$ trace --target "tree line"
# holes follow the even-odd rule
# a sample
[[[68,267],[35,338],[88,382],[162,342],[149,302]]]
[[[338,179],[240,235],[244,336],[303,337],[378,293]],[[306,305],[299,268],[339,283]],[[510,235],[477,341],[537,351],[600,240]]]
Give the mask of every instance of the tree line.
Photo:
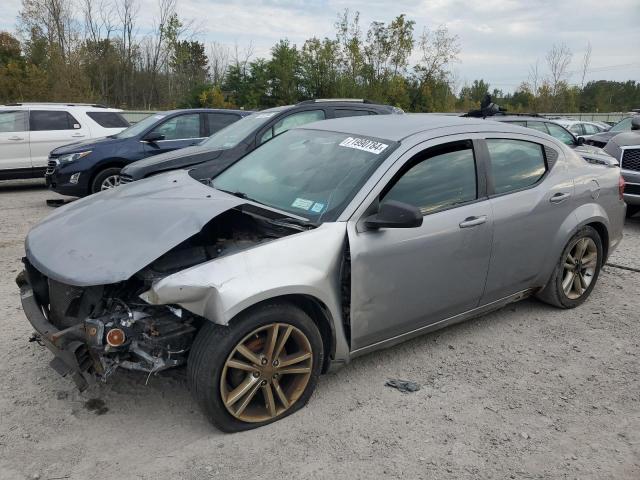
[[[460,39],[444,26],[415,32],[415,22],[402,14],[387,22],[374,21],[365,29],[361,24],[359,13],[346,10],[336,17],[334,38],[309,38],[300,47],[284,38],[272,46],[269,58],[255,57],[252,44],[243,47],[201,42],[196,24],[178,17],[176,0],[158,0],[157,13],[151,25],[142,25],[139,19],[140,0],[41,0],[23,0],[15,33],[0,31],[0,102],[37,101],[96,102],[127,109],[159,109],[197,106],[256,109],[288,104],[311,98],[363,98],[394,105],[413,112],[466,111],[477,107],[486,92],[492,93],[495,102],[513,112],[537,112],[622,111],[640,107],[640,82],[584,81],[590,69],[591,49],[588,45],[577,71],[570,71],[574,54],[564,45],[554,45],[542,61],[531,66],[529,74],[513,92],[505,93],[481,79],[462,85],[452,69],[461,53]],[[582,80],[575,85],[568,82],[577,75]]]

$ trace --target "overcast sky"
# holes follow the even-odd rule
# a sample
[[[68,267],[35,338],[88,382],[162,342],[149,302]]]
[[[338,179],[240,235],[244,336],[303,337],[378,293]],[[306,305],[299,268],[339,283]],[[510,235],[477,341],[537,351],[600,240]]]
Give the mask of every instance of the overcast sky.
[[[539,60],[543,70],[545,53],[555,44],[565,43],[574,53],[571,69],[576,72],[569,81],[579,84],[580,76],[577,72],[588,41],[593,49],[590,73],[586,79],[640,80],[640,0],[421,0],[196,0],[177,0],[180,19],[194,19],[200,33],[199,39],[207,43],[213,41],[243,47],[252,41],[256,56],[268,56],[269,49],[279,38],[286,38],[299,46],[309,37],[335,37],[334,24],[338,14],[346,8],[361,12],[361,24],[364,32],[372,21],[388,22],[401,13],[416,22],[416,35],[425,27],[432,29],[444,23],[451,33],[459,36],[461,47],[460,61],[452,67],[459,86],[481,78],[496,88],[511,91],[527,77],[529,66]],[[14,30],[21,0],[0,0],[0,29]],[[157,0],[136,0],[140,3],[139,26],[141,34],[150,26],[157,9]]]

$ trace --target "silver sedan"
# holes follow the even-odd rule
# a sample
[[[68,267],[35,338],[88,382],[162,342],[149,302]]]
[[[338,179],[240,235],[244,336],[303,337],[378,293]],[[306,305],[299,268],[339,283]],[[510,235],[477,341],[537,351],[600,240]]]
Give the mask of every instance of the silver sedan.
[[[625,206],[618,162],[589,163],[554,138],[538,131],[485,120],[444,116],[413,115],[340,119],[306,125],[273,138],[216,177],[205,181],[192,171],[176,171],[100,193],[64,206],[31,230],[26,240],[25,272],[18,277],[24,310],[38,337],[56,356],[52,365],[83,389],[97,378],[104,380],[121,368],[153,374],[178,365],[187,365],[190,389],[210,420],[223,431],[240,431],[267,424],[297,411],[308,401],[322,372],[347,364],[352,358],[485,313],[531,295],[560,308],[574,308],[586,300],[596,285],[601,266],[621,240]]]

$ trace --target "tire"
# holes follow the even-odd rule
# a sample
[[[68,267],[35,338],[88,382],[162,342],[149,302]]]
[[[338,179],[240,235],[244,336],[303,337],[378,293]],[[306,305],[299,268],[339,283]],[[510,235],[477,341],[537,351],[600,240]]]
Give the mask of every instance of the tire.
[[[119,184],[119,176],[121,169],[120,167],[110,167],[105,169],[98,172],[95,176],[91,184],[91,193],[95,193],[108,188],[103,188],[103,183],[111,177],[118,177],[118,181],[117,184]]]
[[[626,214],[626,218],[630,218],[637,214],[640,210],[640,206],[636,205],[627,205]]]
[[[227,327],[207,322],[198,333],[192,346],[187,365],[189,387],[194,398],[210,421],[223,432],[239,432],[263,426],[290,415],[306,405],[316,386],[323,362],[323,342],[318,328],[309,316],[297,307],[286,303],[274,303],[257,307],[241,314]],[[255,363],[251,361],[237,350],[241,344],[257,356]],[[276,331],[272,356],[268,354],[270,332]],[[290,365],[275,366],[280,362],[284,363],[308,355],[303,361]],[[282,337],[286,338],[281,351],[287,355],[276,354]],[[247,393],[232,395],[244,385]],[[283,373],[295,369],[309,373]],[[280,396],[281,392],[289,403],[288,408]],[[233,367],[241,361],[243,369]]]
[[[556,307],[566,309],[578,307],[588,298],[596,284],[601,268],[603,260],[602,238],[594,228],[587,226],[580,229],[570,240],[565,247],[547,285],[536,296],[541,300]],[[587,253],[574,264],[573,268],[580,269],[582,278],[589,281],[587,287],[578,295],[574,282],[562,284],[568,279],[566,265],[572,265],[567,255],[577,252],[574,250],[579,242],[586,242]],[[574,273],[572,278],[579,283],[580,291],[585,284],[581,283],[580,276],[577,280]],[[591,256],[588,252],[594,252],[598,255],[593,262]],[[569,285],[569,294],[566,290],[566,285]]]

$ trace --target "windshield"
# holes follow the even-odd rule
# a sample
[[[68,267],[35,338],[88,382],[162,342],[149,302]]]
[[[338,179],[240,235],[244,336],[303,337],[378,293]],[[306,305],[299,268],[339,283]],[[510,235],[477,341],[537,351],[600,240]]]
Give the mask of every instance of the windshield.
[[[213,186],[218,189],[303,217],[315,223],[335,220],[365,181],[397,145],[390,141],[352,136],[348,134],[315,130],[295,129],[282,134],[253,151],[215,178]]]
[[[250,134],[254,133],[273,118],[279,111],[272,111],[270,112],[258,112],[248,116],[220,130],[201,143],[202,146],[212,150],[225,150],[233,148],[246,138]]]
[[[165,115],[161,114],[156,114],[145,118],[137,123],[119,133],[112,136],[114,138],[129,138],[137,136],[146,130],[165,117]]]
[[[632,117],[627,117],[612,127],[611,127],[609,131],[616,132],[622,131],[629,130],[631,129],[631,125]]]

